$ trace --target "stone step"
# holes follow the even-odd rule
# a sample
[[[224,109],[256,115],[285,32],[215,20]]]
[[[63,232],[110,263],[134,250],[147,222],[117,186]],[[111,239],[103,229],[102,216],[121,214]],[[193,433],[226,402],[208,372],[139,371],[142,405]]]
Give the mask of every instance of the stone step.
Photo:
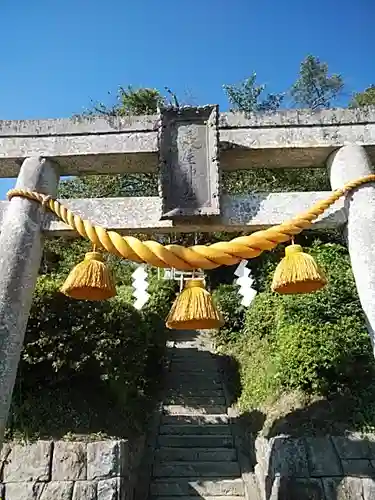
[[[176,368],[176,372],[175,375],[179,377],[182,380],[193,380],[191,381],[200,380],[208,380],[209,382],[213,380],[217,382],[221,382],[221,378],[218,370],[212,371],[205,376],[205,375],[200,372],[192,371],[193,372],[188,372],[178,371]]]
[[[204,345],[204,342],[200,342],[200,341],[196,339],[194,340],[185,340],[187,341],[179,340],[174,342],[174,349],[190,349],[203,352],[206,353],[210,352],[207,347],[207,346]]]
[[[181,395],[179,396],[175,395],[170,395],[165,398],[165,403],[170,404],[181,404],[185,406],[193,407],[210,406],[225,406],[226,402],[224,396],[220,397],[198,396],[187,396]]]
[[[180,362],[188,362],[192,364],[197,363],[203,363],[207,362],[212,363],[216,363],[220,358],[214,354],[208,351],[201,351],[193,349],[191,350],[183,350],[179,349],[174,351],[169,351],[168,355],[167,355],[170,360]]]
[[[194,351],[186,353],[182,353],[181,351],[176,351],[168,356],[168,360],[169,358],[172,362],[183,363],[187,363],[191,365],[204,365],[205,363],[212,364],[216,365],[219,359],[218,357],[210,353],[203,353],[199,351]]]
[[[192,462],[196,461],[217,462],[223,461],[227,462],[234,461],[238,458],[235,449],[218,448],[214,449],[194,448],[169,448],[163,447],[155,451],[155,457],[156,461],[185,461]]]
[[[160,447],[187,448],[233,448],[233,437],[226,435],[158,435],[158,443]]]
[[[189,424],[170,424],[160,426],[159,430],[159,434],[164,435],[218,435],[231,435],[231,431],[229,425],[225,424],[214,425],[214,424],[199,425]]]
[[[211,363],[216,363],[218,358],[209,352],[207,351],[196,351],[198,350],[193,350],[183,352],[180,350],[173,353],[167,357],[173,362],[179,362],[202,363],[206,362]]]
[[[153,470],[153,477],[165,477],[169,478],[174,477],[206,477],[235,478],[240,476],[240,470],[237,462],[165,462],[161,463],[155,463]]]
[[[196,500],[197,496],[155,496],[150,499],[151,500]],[[200,495],[201,498],[209,500],[239,500],[244,497],[240,496],[202,496]],[[251,500],[253,499],[248,499]]]
[[[184,381],[176,377],[172,378],[172,376],[166,383],[166,391],[172,391],[179,392],[183,391],[184,393],[188,392],[194,395],[198,395],[199,391],[222,390],[223,386],[221,382],[214,381],[210,382],[210,380],[204,377],[200,379]]]
[[[212,406],[208,405],[204,407],[193,407],[182,405],[175,405],[163,405],[163,413],[167,415],[197,415],[208,414],[215,415],[226,414],[226,407],[222,405],[218,406]]]
[[[222,388],[222,381],[220,376],[215,374],[216,376],[204,375],[197,373],[192,373],[188,374],[183,374],[167,374],[167,382],[169,382],[169,387],[178,387],[182,385],[182,384],[186,387],[191,387],[195,389],[195,390],[200,388],[208,390],[209,389],[216,390]]]
[[[170,425],[183,424],[206,425],[212,424],[214,425],[225,424],[229,422],[229,417],[227,414],[217,415],[205,414],[207,415],[161,415],[161,425]]]
[[[224,496],[228,497],[233,496],[243,496],[245,492],[242,479],[213,480],[208,478],[201,478],[197,479],[191,478],[184,478],[182,479],[164,479],[154,480],[151,484],[150,491],[152,496],[163,496],[167,497],[180,496],[192,496],[196,497],[215,496]]]
[[[207,365],[207,364],[200,366],[195,365],[195,366],[189,364],[181,363],[177,363],[173,361],[172,362],[169,369],[169,373],[178,374],[185,373],[195,375],[193,374],[204,375],[216,375],[220,372],[216,365]]]
[[[167,398],[173,396],[178,397],[176,396],[183,397],[181,396],[190,397],[203,397],[216,398],[214,397],[220,398],[224,398],[224,390],[219,388],[215,389],[204,389],[198,390],[193,392],[193,391],[186,389],[182,388],[180,389],[171,389],[167,390],[165,397]]]
[[[193,355],[195,356],[187,356],[179,357],[173,356],[168,358],[171,367],[180,367],[197,368],[201,369],[206,367],[207,369],[212,368],[219,369],[219,364],[218,360],[212,357],[206,356],[203,357],[198,354]]]
[[[212,369],[192,370],[187,369],[184,367],[180,367],[178,368],[173,368],[169,371],[167,375],[170,379],[174,378],[178,378],[182,381],[190,380],[195,384],[196,380],[214,380],[216,386],[219,381],[221,381],[220,375],[220,371]]]
[[[207,389],[215,389],[217,385],[222,385],[222,381],[219,374],[205,374],[194,372],[190,373],[184,372],[179,373],[170,373],[166,376],[170,376],[170,382],[174,382],[174,383],[179,385],[183,384],[187,386],[191,385],[193,387],[201,387]]]

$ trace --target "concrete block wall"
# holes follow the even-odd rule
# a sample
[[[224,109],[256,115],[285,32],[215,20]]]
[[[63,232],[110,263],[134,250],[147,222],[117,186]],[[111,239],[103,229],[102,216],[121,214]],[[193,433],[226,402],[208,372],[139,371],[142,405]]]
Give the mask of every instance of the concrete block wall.
[[[137,471],[143,452],[145,440],[141,437],[134,441],[122,440],[114,440],[92,442],[48,441],[39,441],[29,444],[5,444],[1,452],[0,487],[0,500],[132,500],[136,481]]]

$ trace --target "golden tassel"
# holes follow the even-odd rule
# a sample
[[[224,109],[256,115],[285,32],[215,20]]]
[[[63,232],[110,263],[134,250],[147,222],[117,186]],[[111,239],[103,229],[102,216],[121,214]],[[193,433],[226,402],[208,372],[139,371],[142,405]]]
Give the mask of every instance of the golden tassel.
[[[275,271],[271,288],[272,290],[281,294],[297,294],[310,293],[320,289],[326,285],[327,281],[322,270],[311,255],[304,253],[301,246],[293,243],[285,248],[285,256],[278,265]]]
[[[73,268],[60,291],[69,297],[81,300],[99,301],[108,299],[116,295],[116,291],[114,279],[110,270],[104,261],[101,253],[94,250],[93,252],[86,253],[84,260]]]
[[[222,316],[215,306],[210,294],[204,287],[204,283],[202,279],[192,279],[187,281],[185,287],[176,299],[167,318],[166,326],[171,329],[184,330],[207,329],[213,329],[221,327],[224,323]]]

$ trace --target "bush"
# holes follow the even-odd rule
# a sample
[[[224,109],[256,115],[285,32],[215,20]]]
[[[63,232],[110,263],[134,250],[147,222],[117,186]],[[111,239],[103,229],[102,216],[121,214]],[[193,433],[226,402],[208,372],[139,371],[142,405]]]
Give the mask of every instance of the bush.
[[[373,371],[371,366],[372,362],[368,334],[365,328],[354,317],[343,317],[336,323],[329,323],[317,325],[301,322],[294,324],[286,324],[278,329],[274,349],[273,357],[276,370],[276,377],[282,386],[294,389],[301,389],[309,393],[327,395],[349,388],[353,390],[364,385],[368,380]]]
[[[240,297],[238,293],[238,286],[229,284],[225,285],[220,285],[213,293],[213,298],[222,314],[225,322],[224,326],[213,333],[217,345],[224,345],[236,341],[243,330],[245,314],[245,308],[240,303]]]
[[[9,434],[19,431],[30,434],[72,432],[94,432],[115,432],[121,435],[140,428],[147,413],[147,401],[158,378],[161,357],[166,343],[166,332],[164,317],[174,295],[174,283],[151,283],[150,289],[151,295],[149,302],[140,313],[127,302],[131,293],[131,287],[120,287],[118,296],[108,301],[94,302],[72,300],[57,291],[62,282],[62,278],[42,276],[38,281],[27,327],[24,347],[22,352],[15,392]],[[107,408],[111,409],[109,422]]]
[[[239,360],[243,390],[240,404],[247,408],[277,397],[282,391],[301,390],[306,393],[325,396],[348,390],[358,392],[372,382],[374,373],[374,366],[372,350],[356,288],[346,248],[339,244],[316,241],[308,250],[313,255],[326,272],[328,279],[328,286],[313,294],[291,296],[274,294],[267,289],[259,294],[245,313],[243,333],[238,333],[242,319],[238,323],[236,317],[236,307],[232,305],[233,296],[221,294],[229,321],[220,337],[221,342],[226,344],[228,352]],[[262,276],[262,286],[269,286],[276,263],[274,255],[270,253],[268,260],[263,255],[262,268],[268,272]]]

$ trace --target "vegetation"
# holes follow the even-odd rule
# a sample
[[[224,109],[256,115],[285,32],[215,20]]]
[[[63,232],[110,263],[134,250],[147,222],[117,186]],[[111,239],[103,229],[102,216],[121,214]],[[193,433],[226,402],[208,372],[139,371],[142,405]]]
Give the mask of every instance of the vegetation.
[[[125,436],[142,430],[158,382],[166,336],[164,320],[175,292],[172,284],[158,283],[151,270],[151,300],[140,313],[130,305],[130,277],[134,267],[110,255],[109,262],[114,269],[118,283],[118,296],[108,302],[95,304],[69,300],[57,291],[64,277],[90,247],[86,242],[53,239],[46,242],[42,265],[29,321],[14,394],[8,429],[8,437],[60,437],[72,434]],[[269,280],[283,249],[263,255],[250,263],[260,293],[247,311],[240,305],[236,288],[232,283],[234,269],[226,268],[207,273],[209,281],[227,323],[215,336],[219,349],[238,362],[242,386],[238,401],[244,412],[259,408],[275,416],[285,415],[297,406],[308,407],[315,398],[329,398],[350,394],[350,404],[345,400],[346,409],[357,408],[349,414],[358,427],[372,426],[375,420],[374,395],[370,386],[374,379],[372,354],[346,251],[339,233],[332,233],[332,244],[325,236],[312,246],[310,234],[303,241],[329,274],[329,286],[316,294],[296,297],[277,296],[269,292]],[[266,86],[257,83],[255,73],[239,84],[223,86],[231,108],[249,114],[279,110],[289,100],[295,106],[316,110],[334,105],[345,87],[341,75],[329,75],[327,64],[310,55],[301,64],[298,78],[292,88],[282,93],[266,93]],[[267,169],[223,175],[224,190],[233,195],[257,191],[298,191],[330,189],[325,168],[309,169]],[[122,174],[74,178],[60,183],[61,198],[86,197],[157,196],[157,176],[146,174]],[[180,106],[177,97],[166,87],[167,98],[157,89],[136,89],[130,87],[118,89],[116,101],[111,107],[97,102],[84,115],[91,116],[118,117],[156,113],[160,105]],[[375,104],[374,85],[353,96],[350,106],[355,107]],[[189,244],[196,240],[204,245],[208,235],[188,235],[175,235],[174,242]],[[220,233],[209,237],[222,239],[230,237]],[[280,411],[280,401],[287,401]]]
[[[337,74],[328,75],[328,65],[322,62],[316,57],[310,55],[300,64],[300,73],[299,77],[292,87],[290,93],[294,103],[299,106],[314,110],[332,107],[332,105],[342,93],[344,86],[343,77]]]
[[[355,93],[352,98],[351,103],[350,101],[349,107],[356,108],[360,107],[373,106],[375,105],[375,85],[371,85],[366,89],[362,92]]]
[[[258,269],[257,287],[260,291],[251,306],[246,310],[239,305],[239,298],[233,286],[221,286],[214,293],[227,321],[225,328],[216,334],[216,341],[220,351],[235,358],[240,366],[241,388],[238,403],[242,411],[250,411],[258,407],[274,418],[279,416],[275,409],[281,399],[290,394],[304,395],[304,406],[318,398],[331,398],[350,394],[350,405],[347,409],[347,423],[362,428],[375,426],[374,393],[372,389],[375,373],[372,351],[354,281],[346,248],[340,244],[317,241],[308,249],[325,270],[330,284],[317,293],[295,296],[284,296],[272,293],[269,286],[275,266],[280,256],[280,250],[273,252],[261,262],[252,262]],[[289,398],[289,404],[281,410],[287,413],[296,405],[296,398]],[[333,421],[321,424],[334,425]]]
[[[375,377],[373,354],[356,290],[348,255],[340,234],[336,231],[328,244],[326,237],[313,244],[311,234],[299,238],[327,272],[330,283],[323,291],[303,296],[280,296],[270,292],[270,280],[277,262],[282,257],[280,248],[250,262],[259,294],[247,311],[240,304],[236,287],[230,284],[220,285],[214,293],[226,320],[226,325],[215,336],[219,351],[235,359],[240,375],[240,385],[237,389],[238,404],[244,413],[251,414],[257,409],[263,411],[266,422],[263,431],[271,435],[278,432],[336,432],[354,428],[366,429],[375,427],[375,392],[373,388]],[[299,76],[289,93],[293,105],[314,109],[330,108],[343,93],[344,83],[342,75],[329,75],[328,66],[315,57],[309,56],[301,63]],[[259,190],[275,191],[329,189],[328,179],[324,169],[273,171],[264,168],[260,171],[230,174],[226,186],[231,193]],[[247,113],[261,110],[253,95],[259,98],[260,92],[250,93],[246,85],[227,95],[231,102],[239,103],[237,108]],[[362,92],[354,95],[350,107],[375,105],[374,85]],[[265,99],[262,109],[266,108],[269,101]],[[282,98],[273,109],[279,108]],[[256,79],[246,82],[254,85]]]
[[[256,74],[254,73],[242,82],[236,85],[224,85],[223,88],[227,95],[229,102],[231,105],[231,111],[241,111],[247,114],[257,112],[276,111],[281,105],[284,98],[284,94],[268,94],[262,101],[261,99],[266,88],[266,85],[256,85]]]
[[[96,303],[72,300],[57,291],[64,278],[63,274],[41,275],[36,289],[27,328],[13,401],[8,430],[8,437],[60,437],[72,434],[126,436],[141,430],[151,407],[153,394],[157,386],[166,339],[165,318],[175,293],[173,284],[151,279],[150,300],[141,312],[136,311],[131,304],[132,288],[128,285],[119,285],[117,297],[108,301]]]

